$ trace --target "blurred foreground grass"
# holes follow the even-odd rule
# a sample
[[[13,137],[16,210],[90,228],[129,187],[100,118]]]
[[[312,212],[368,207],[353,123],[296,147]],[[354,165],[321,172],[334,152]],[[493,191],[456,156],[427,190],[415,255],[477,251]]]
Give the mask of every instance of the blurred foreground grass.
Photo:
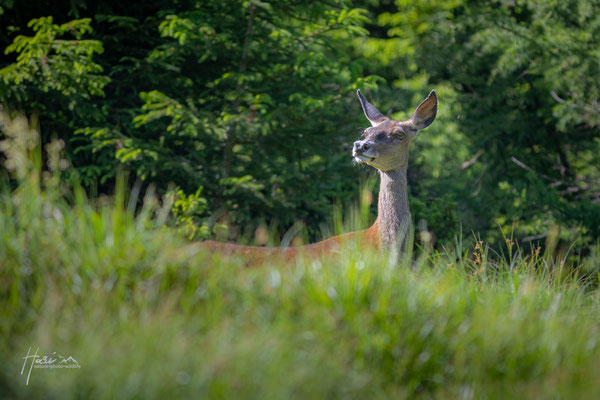
[[[122,186],[115,197],[90,201],[76,185],[65,185],[61,177],[60,143],[51,146],[47,157],[48,171],[41,172],[41,155],[36,136],[23,119],[12,123],[5,118],[3,149],[11,175],[5,177],[0,206],[0,397],[21,399],[267,398],[596,398],[600,397],[599,296],[596,281],[546,255],[514,250],[509,240],[506,254],[494,255],[481,243],[464,250],[461,244],[444,254],[424,251],[393,263],[384,255],[349,246],[336,259],[308,261],[300,260],[294,265],[268,265],[244,270],[241,261],[208,254],[193,254],[184,248],[186,242],[164,225],[169,213],[151,194],[145,196],[143,209],[135,215]],[[43,355],[58,354],[75,357],[81,369],[33,369],[27,386],[27,369],[21,373],[29,347]]]

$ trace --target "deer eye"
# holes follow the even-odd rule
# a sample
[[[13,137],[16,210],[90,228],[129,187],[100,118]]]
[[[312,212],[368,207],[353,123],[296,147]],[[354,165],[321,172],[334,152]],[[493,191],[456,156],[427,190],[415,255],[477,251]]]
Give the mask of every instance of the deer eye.
[[[400,131],[396,131],[395,133],[394,131],[394,135],[397,139],[402,140],[403,140],[405,136],[404,132]]]

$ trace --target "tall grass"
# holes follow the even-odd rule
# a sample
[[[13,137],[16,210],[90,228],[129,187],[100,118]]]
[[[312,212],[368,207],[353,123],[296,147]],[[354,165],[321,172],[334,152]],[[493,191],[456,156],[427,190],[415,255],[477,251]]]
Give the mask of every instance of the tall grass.
[[[193,253],[176,233],[165,227],[168,210],[151,195],[146,195],[143,209],[134,216],[122,184],[113,198],[88,199],[77,185],[66,185],[61,177],[60,143],[53,145],[47,158],[50,166],[41,170],[41,154],[35,133],[22,119],[15,123],[4,118],[4,149],[11,176],[6,176],[0,204],[0,397],[19,399],[105,398],[110,399],[181,398],[436,398],[596,398],[600,395],[599,298],[596,282],[535,249],[522,251],[509,239],[504,254],[496,254],[478,240],[474,246],[460,244],[442,253],[427,248],[399,261],[350,245],[331,259],[297,261],[294,265],[267,265],[246,270],[241,260],[221,258],[218,254]],[[27,372],[21,373],[29,347],[76,358],[81,369],[33,369],[27,385]]]

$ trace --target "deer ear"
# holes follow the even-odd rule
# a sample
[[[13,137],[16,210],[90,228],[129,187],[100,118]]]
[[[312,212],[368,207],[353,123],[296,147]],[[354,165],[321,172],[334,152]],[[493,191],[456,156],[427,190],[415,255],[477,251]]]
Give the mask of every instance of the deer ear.
[[[372,126],[376,126],[388,118],[384,116],[384,115],[365,99],[360,90],[357,90],[357,94],[361,103],[362,108],[366,117],[370,122]]]
[[[416,131],[421,130],[429,126],[435,119],[437,112],[437,107],[438,103],[436,94],[433,89],[428,96],[416,109],[413,115],[409,121],[409,125],[411,129]]]

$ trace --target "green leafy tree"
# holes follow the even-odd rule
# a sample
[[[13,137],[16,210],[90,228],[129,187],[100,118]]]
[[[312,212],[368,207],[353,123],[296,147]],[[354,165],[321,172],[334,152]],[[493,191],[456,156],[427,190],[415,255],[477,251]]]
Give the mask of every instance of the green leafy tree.
[[[173,182],[186,193],[195,193],[200,186],[214,217],[206,222],[209,227],[217,220],[233,225],[232,236],[244,232],[234,227],[253,227],[259,218],[278,218],[284,228],[302,218],[314,231],[329,212],[333,199],[346,201],[355,196],[352,166],[348,154],[343,145],[351,140],[360,117],[353,92],[359,85],[372,86],[374,79],[363,79],[361,65],[353,60],[345,50],[349,39],[366,33],[362,26],[366,21],[363,11],[345,6],[311,2],[235,2],[207,1],[176,13],[160,12],[159,30],[162,40],[143,60],[158,78],[138,84],[146,89],[140,95],[144,103],[133,119],[133,129],[125,131],[104,126],[85,131],[102,143],[115,143],[119,148],[115,156],[143,178],[161,182]]]
[[[37,115],[44,126],[44,141],[48,142],[52,136],[71,139],[73,130],[82,124],[103,119],[102,114],[90,101],[93,97],[105,95],[103,89],[110,80],[107,76],[103,75],[103,68],[93,60],[94,56],[103,52],[102,42],[83,38],[92,31],[90,18],[74,20],[61,24],[52,23],[54,19],[50,16],[31,20],[27,25],[33,32],[34,36],[18,35],[5,50],[5,54],[17,53],[16,61],[0,69],[0,102],[11,111],[17,111]],[[87,171],[86,167],[89,157],[83,156],[78,164],[84,178],[96,175]],[[67,140],[70,152],[74,153],[82,144]],[[104,168],[111,167],[111,162],[105,158]],[[96,161],[94,168],[99,168]]]
[[[600,90],[599,75],[600,57],[597,42],[600,32],[600,4],[581,0],[560,1],[497,1],[491,2],[441,1],[409,2],[397,0],[393,9],[380,13],[378,21],[392,43],[408,42],[415,69],[423,72],[429,81],[444,84],[449,83],[456,95],[451,108],[469,153],[463,168],[456,168],[453,172],[464,208],[463,219],[472,229],[493,232],[501,225],[508,229],[516,221],[519,236],[540,237],[554,224],[564,225],[563,237],[570,240],[583,236],[583,244],[600,236],[600,186],[598,126],[600,111],[597,101]]]
[[[206,228],[185,231],[202,235],[218,221],[232,226],[232,237],[256,225],[260,221],[278,218],[284,230],[300,218],[306,222],[314,235],[336,199],[343,204],[356,197],[356,175],[345,147],[355,136],[355,129],[363,124],[353,92],[358,87],[375,87],[375,78],[363,78],[362,66],[348,52],[350,39],[367,33],[362,27],[367,21],[363,10],[351,8],[346,1],[333,4],[304,1],[253,2],[236,1],[209,1],[201,2],[154,2],[141,6],[75,2],[61,9],[60,19],[68,14],[86,18],[54,24],[52,17],[38,18],[28,29],[25,10],[19,3],[3,17],[11,20],[14,33],[31,29],[35,34],[4,37],[9,54],[16,54],[16,60],[8,57],[4,60],[2,103],[28,114],[38,113],[47,133],[65,138],[68,153],[81,178],[89,188],[99,181],[101,185],[116,174],[116,160],[146,183],[155,182],[163,194],[172,182],[178,187],[179,220],[185,227],[205,221]],[[53,12],[41,2],[39,12]],[[72,42],[62,37],[76,34]]]

